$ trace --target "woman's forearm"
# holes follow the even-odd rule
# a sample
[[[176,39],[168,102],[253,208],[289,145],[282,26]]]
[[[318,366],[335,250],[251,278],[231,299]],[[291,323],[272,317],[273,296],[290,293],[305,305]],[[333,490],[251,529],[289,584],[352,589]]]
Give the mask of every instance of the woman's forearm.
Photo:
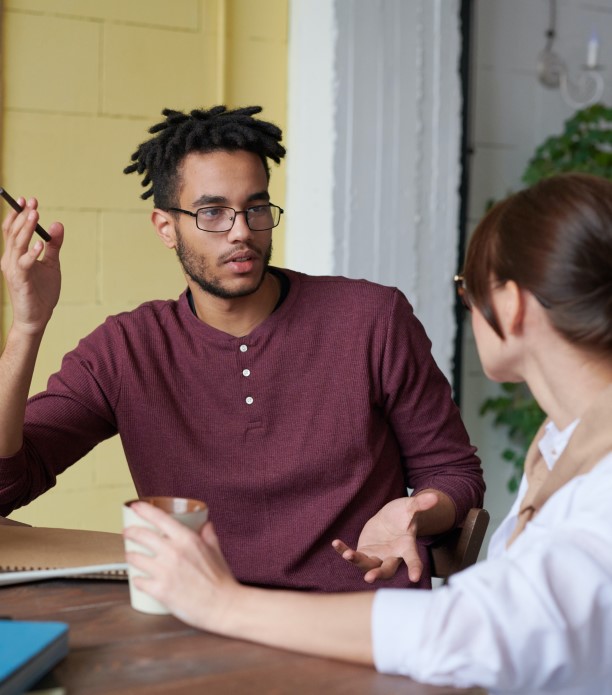
[[[374,593],[369,591],[356,593],[327,595],[292,591],[270,590],[242,586],[237,589],[231,608],[222,618],[218,631],[227,636],[258,642],[271,646],[314,655],[340,659],[365,664],[373,664],[371,633],[371,611]]]
[[[323,594],[293,591],[262,589],[238,584],[222,554],[212,523],[208,521],[199,536],[154,506],[140,502],[131,507],[136,513],[155,527],[155,531],[143,527],[131,526],[124,530],[125,537],[146,548],[151,554],[127,552],[127,561],[145,575],[134,577],[135,585],[164,603],[173,614],[190,625],[229,637],[247,640],[308,654],[340,659],[366,664],[373,664],[371,637],[371,612],[375,593],[370,591],[342,594]]]

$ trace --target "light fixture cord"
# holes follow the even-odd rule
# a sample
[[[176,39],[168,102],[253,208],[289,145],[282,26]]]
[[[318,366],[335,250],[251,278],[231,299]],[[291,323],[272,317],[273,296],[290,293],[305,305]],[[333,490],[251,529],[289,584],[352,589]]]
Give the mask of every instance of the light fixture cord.
[[[549,0],[549,27],[545,34],[546,38],[546,51],[551,51],[556,35],[556,0]]]

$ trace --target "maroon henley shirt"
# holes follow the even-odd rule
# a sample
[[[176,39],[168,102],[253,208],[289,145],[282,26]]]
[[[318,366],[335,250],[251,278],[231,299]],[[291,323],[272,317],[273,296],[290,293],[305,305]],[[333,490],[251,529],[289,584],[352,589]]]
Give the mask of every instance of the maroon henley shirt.
[[[14,457],[0,459],[0,513],[6,515],[55,485],[57,475],[84,456],[97,443],[119,433],[138,495],[175,495],[203,499],[208,503],[223,551],[238,580],[251,584],[323,591],[369,590],[360,571],[341,559],[330,546],[335,537],[355,546],[364,523],[388,501],[406,494],[406,485],[416,491],[434,487],[452,498],[460,522],[470,507],[482,505],[484,486],[481,469],[451,396],[450,386],[432,358],[428,338],[401,291],[361,280],[311,276],[283,269],[291,283],[283,304],[250,334],[239,339],[202,323],[191,311],[185,293],[176,301],[152,301],[106,320],[64,358],[60,372],[50,377],[47,390],[28,400],[23,447]],[[405,566],[393,580],[375,586],[408,586]],[[417,586],[429,586],[429,569]]]

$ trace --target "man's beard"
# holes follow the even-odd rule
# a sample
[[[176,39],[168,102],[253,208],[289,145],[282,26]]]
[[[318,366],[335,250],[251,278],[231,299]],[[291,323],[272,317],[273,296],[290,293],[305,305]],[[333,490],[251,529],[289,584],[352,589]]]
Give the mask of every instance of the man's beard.
[[[231,299],[250,295],[257,291],[263,282],[270,263],[272,252],[272,243],[268,246],[263,259],[263,266],[261,276],[254,286],[243,288],[233,291],[225,287],[215,278],[210,275],[208,263],[185,244],[180,233],[177,228],[176,233],[177,244],[176,249],[177,256],[185,274],[205,292],[213,296],[223,299]]]

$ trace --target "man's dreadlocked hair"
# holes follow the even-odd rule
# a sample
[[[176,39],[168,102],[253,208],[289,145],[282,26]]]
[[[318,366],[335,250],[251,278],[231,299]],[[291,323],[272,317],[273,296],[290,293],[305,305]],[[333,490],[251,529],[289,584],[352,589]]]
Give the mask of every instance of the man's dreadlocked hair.
[[[285,154],[285,149],[280,143],[282,132],[275,124],[252,117],[263,109],[258,105],[230,110],[221,104],[208,110],[192,110],[189,114],[169,109],[162,110],[165,120],[151,127],[148,132],[156,136],[140,145],[131,158],[132,163],[123,170],[126,175],[135,172],[144,176],[142,186],[150,188],[141,195],[142,200],[153,196],[154,206],[164,209],[177,205],[180,179],[179,167],[185,156],[192,152],[202,152],[246,150],[257,154],[261,159],[269,179],[270,173],[268,158],[278,163]]]

